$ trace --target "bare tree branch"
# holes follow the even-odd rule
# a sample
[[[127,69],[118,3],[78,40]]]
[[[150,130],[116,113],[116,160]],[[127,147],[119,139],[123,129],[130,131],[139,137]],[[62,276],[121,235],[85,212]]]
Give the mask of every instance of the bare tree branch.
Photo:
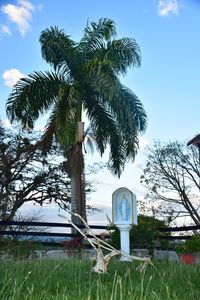
[[[162,201],[162,212],[164,207],[166,207],[166,213],[174,217],[174,215],[180,216],[182,214],[190,216],[194,223],[198,225],[200,224],[200,217],[199,213],[200,203],[200,166],[198,158],[198,151],[194,146],[186,147],[186,142],[185,144],[177,142],[170,142],[162,145],[160,142],[156,142],[152,147],[148,147],[148,160],[141,179],[142,184],[148,189],[148,193],[145,198],[149,201],[155,204],[154,208],[157,213],[159,213],[160,205],[158,205],[158,201]],[[176,204],[176,212],[174,209],[173,204]],[[180,213],[177,215],[177,207]]]

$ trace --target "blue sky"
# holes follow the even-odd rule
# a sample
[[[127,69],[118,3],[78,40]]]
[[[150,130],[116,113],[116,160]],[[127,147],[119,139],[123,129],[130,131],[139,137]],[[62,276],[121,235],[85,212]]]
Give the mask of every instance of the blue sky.
[[[96,1],[92,0],[74,1],[61,0],[57,1],[37,0],[0,1],[0,91],[0,100],[1,106],[0,119],[6,119],[5,102],[11,90],[10,85],[20,77],[37,70],[48,70],[49,66],[42,60],[38,41],[41,31],[50,26],[56,25],[77,41],[81,38],[84,27],[88,21],[96,21],[101,17],[111,18],[115,21],[119,37],[134,37],[140,46],[142,54],[142,64],[140,69],[131,69],[122,81],[135,92],[144,105],[148,116],[148,126],[141,144],[151,143],[158,139],[165,141],[172,139],[184,140],[191,138],[200,131],[199,115],[200,107],[200,56],[200,1],[190,0],[126,0],[122,1],[106,0]],[[135,189],[142,198],[142,189],[139,185],[139,175],[142,171],[136,167],[144,163],[144,157],[141,151],[134,165],[128,165],[120,181],[114,178],[105,169],[98,177],[97,193],[93,197],[102,204],[110,203],[112,190],[122,185]],[[95,155],[92,160],[98,160]],[[103,197],[105,201],[101,202]]]

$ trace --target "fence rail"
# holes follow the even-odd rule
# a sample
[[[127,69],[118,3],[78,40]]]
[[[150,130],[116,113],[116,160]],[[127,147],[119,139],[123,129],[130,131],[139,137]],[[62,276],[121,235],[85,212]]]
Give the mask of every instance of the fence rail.
[[[189,235],[185,236],[163,236],[157,235],[156,237],[163,240],[184,240],[191,239],[192,236],[187,236]]]
[[[39,227],[52,227],[69,228],[73,228],[73,226],[69,223],[65,223],[45,222],[40,222],[20,221],[0,221],[0,230],[2,226],[18,226],[17,230],[15,227],[11,230],[1,230],[0,231],[0,236],[24,236],[53,237],[61,237],[66,238],[71,237],[71,238],[80,236],[80,233],[62,233],[56,232],[40,231],[20,230],[20,226],[23,229],[24,226]],[[89,225],[91,229],[105,230],[109,230],[107,226],[99,225]],[[81,229],[85,228],[85,226],[78,223],[77,227]],[[87,237],[92,237],[92,235],[87,234]],[[101,236],[97,234],[96,236]]]
[[[195,231],[200,229],[200,225],[196,225],[194,226],[185,226],[179,227],[163,228],[158,228],[160,232],[172,232],[183,231],[187,231],[194,230]]]
[[[160,233],[165,232],[181,232],[192,231],[196,231],[200,229],[200,225],[196,225],[194,226],[186,226],[178,227],[162,228],[157,228],[157,229]],[[191,235],[179,236],[175,235],[171,235],[167,236],[157,235],[156,237],[160,239],[171,240],[184,240],[189,239],[193,236]]]
[[[12,225],[19,226],[33,226],[38,227],[36,226],[51,227],[65,227],[72,228],[74,227],[70,224],[68,223],[64,223],[46,222],[39,222],[21,221],[0,221],[0,226],[14,226]],[[104,230],[108,229],[108,226],[98,225],[89,225],[91,229],[100,229]],[[86,228],[84,227],[86,226],[78,224],[80,225],[76,225],[79,229]]]
[[[0,231],[0,236],[5,235],[20,236],[30,236],[63,237],[63,238],[70,237],[76,237],[81,235],[77,233],[78,234],[68,233],[48,232],[36,231],[29,231],[27,230],[25,231],[14,228],[13,229],[13,230],[0,230]],[[18,221],[0,221],[0,229],[1,229],[1,226],[18,226],[23,228],[23,226],[40,227],[48,227],[73,228],[73,227],[70,223],[66,223],[44,222],[40,222]],[[166,232],[184,232],[194,230],[192,231],[200,230],[200,225],[195,225],[197,226],[184,226],[180,227],[162,228],[155,228],[161,233]],[[171,240],[184,240],[189,239],[193,236],[191,235],[179,236],[175,235],[163,236],[165,235],[157,235],[156,237],[160,239]],[[108,226],[98,225],[89,225],[91,229],[106,230],[110,229],[109,228]],[[83,225],[77,225],[77,227],[81,229],[85,228],[85,226]],[[86,236],[91,237],[91,234]]]
[[[8,230],[4,231],[0,231],[0,235],[4,235],[21,236],[34,236],[57,237],[75,237],[80,236],[80,234],[64,233],[45,232],[29,231],[21,231]],[[87,235],[87,237],[92,237],[91,235]]]

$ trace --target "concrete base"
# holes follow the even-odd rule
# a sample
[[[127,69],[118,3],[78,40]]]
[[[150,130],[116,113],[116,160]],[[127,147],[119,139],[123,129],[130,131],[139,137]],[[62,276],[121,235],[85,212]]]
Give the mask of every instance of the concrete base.
[[[131,254],[136,256],[143,257],[149,257],[150,255],[149,256],[149,251],[146,249],[133,249],[131,252]]]
[[[123,252],[128,255],[130,255],[130,238],[129,234],[131,226],[129,225],[117,225],[118,229],[119,227],[120,233],[120,242],[121,252]],[[121,256],[120,261],[131,261],[130,259],[125,256]]]
[[[153,258],[157,260],[166,260],[172,262],[177,262],[179,261],[179,257],[177,253],[176,252],[176,251],[159,250],[154,250],[153,253]]]

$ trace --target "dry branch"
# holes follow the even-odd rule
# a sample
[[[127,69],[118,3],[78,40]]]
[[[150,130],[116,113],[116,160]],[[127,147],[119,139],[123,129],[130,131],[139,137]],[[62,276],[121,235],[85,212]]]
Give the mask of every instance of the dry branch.
[[[67,220],[73,227],[75,229],[82,235],[85,240],[87,240],[96,252],[96,261],[95,265],[92,269],[93,272],[97,273],[102,274],[107,272],[107,268],[110,261],[113,256],[121,255],[127,257],[130,261],[135,260],[144,262],[138,267],[139,272],[140,271],[144,271],[146,269],[146,265],[150,263],[150,258],[148,257],[141,257],[130,255],[127,254],[121,251],[116,249],[104,241],[99,238],[95,235],[93,233],[90,227],[80,215],[76,213],[73,214],[80,219],[83,223],[85,225],[86,231],[87,232],[84,232],[75,225],[71,220],[66,217],[59,214],[59,216]],[[103,253],[102,249],[109,251],[109,253],[105,255]],[[87,234],[91,234],[92,238],[87,237],[86,233]]]

